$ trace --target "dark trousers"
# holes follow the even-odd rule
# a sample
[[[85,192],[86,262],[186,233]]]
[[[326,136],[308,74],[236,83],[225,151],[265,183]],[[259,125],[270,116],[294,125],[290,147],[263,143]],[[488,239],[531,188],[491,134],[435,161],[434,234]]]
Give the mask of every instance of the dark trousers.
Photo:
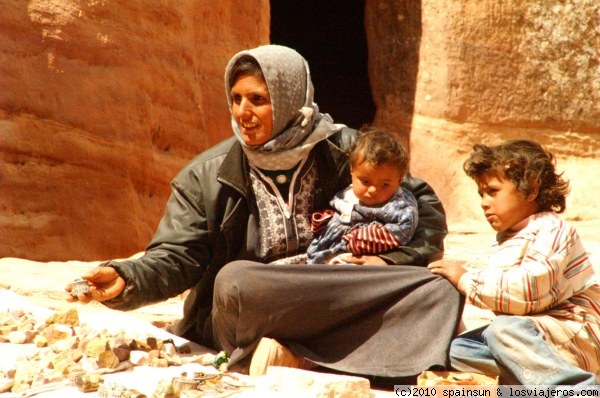
[[[432,274],[427,268],[411,266],[293,265],[268,265],[245,261],[236,261],[225,266],[216,277],[212,317],[212,337],[218,349],[226,351],[231,356],[231,363],[248,359],[261,337],[270,337],[278,340],[297,354],[330,369],[352,374],[387,377],[403,377],[415,375],[426,369],[447,368],[449,347],[462,313],[463,299],[458,292],[446,279]]]

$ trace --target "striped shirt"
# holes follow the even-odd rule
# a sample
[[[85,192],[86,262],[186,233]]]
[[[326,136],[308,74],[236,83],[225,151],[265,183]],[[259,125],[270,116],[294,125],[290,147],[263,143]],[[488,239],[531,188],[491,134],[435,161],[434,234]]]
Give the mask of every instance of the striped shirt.
[[[468,302],[478,307],[491,310],[498,314],[510,314],[524,316],[534,321],[543,332],[546,340],[558,348],[571,362],[588,371],[600,376],[600,290],[593,267],[577,233],[571,225],[559,219],[554,213],[546,212],[533,215],[526,220],[524,228],[515,233],[499,233],[490,253],[488,267],[470,270],[462,276],[458,288],[467,298]]]

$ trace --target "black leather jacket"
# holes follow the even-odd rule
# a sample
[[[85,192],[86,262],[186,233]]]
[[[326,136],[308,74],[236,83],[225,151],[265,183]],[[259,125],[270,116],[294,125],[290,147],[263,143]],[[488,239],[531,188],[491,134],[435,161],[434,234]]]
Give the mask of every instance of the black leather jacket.
[[[133,309],[169,298],[191,289],[184,306],[184,316],[175,329],[174,333],[205,344],[210,342],[202,341],[203,329],[212,307],[213,282],[218,271],[226,264],[236,259],[259,260],[251,257],[246,246],[246,234],[250,234],[258,216],[251,187],[248,164],[240,144],[232,137],[200,154],[178,173],[172,182],[172,192],[167,204],[165,213],[143,257],[133,260],[108,262],[102,265],[114,267],[127,282],[127,286],[120,296],[104,303],[110,307],[123,310]],[[441,203],[429,185],[407,174],[403,183],[417,198],[419,209],[419,223],[413,238],[409,245],[380,256],[390,264],[408,264],[422,266],[442,257],[444,239],[447,229],[444,211]],[[317,145],[313,150],[321,181],[328,181],[320,197],[315,200],[317,208],[326,208],[330,199],[337,192],[351,183],[347,152],[356,134],[355,130],[345,129]]]

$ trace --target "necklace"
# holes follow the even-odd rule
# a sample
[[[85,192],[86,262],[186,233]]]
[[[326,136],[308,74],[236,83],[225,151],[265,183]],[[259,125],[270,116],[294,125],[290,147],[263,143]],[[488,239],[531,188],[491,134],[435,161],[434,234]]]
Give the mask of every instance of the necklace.
[[[289,170],[261,170],[261,172],[272,180],[276,184],[279,186],[284,186],[289,184],[297,167],[295,167]]]
[[[276,183],[280,184],[284,184],[287,183],[288,179],[288,177],[284,174],[278,174],[275,178]]]

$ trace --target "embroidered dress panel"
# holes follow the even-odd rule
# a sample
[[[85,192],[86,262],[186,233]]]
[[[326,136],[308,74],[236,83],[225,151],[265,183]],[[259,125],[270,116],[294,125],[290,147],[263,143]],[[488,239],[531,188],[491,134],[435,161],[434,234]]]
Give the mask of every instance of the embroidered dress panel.
[[[262,178],[257,170],[253,169],[251,173],[252,186],[255,193],[259,217],[262,224],[257,257],[270,261],[295,255],[300,251],[305,251],[312,239],[310,220],[311,214],[315,211],[314,207],[313,198],[319,196],[320,186],[317,181],[317,174],[312,162],[308,166],[303,168],[294,180],[294,194],[289,196],[292,203],[291,207],[288,203],[282,203],[282,197],[274,184],[270,184]]]

